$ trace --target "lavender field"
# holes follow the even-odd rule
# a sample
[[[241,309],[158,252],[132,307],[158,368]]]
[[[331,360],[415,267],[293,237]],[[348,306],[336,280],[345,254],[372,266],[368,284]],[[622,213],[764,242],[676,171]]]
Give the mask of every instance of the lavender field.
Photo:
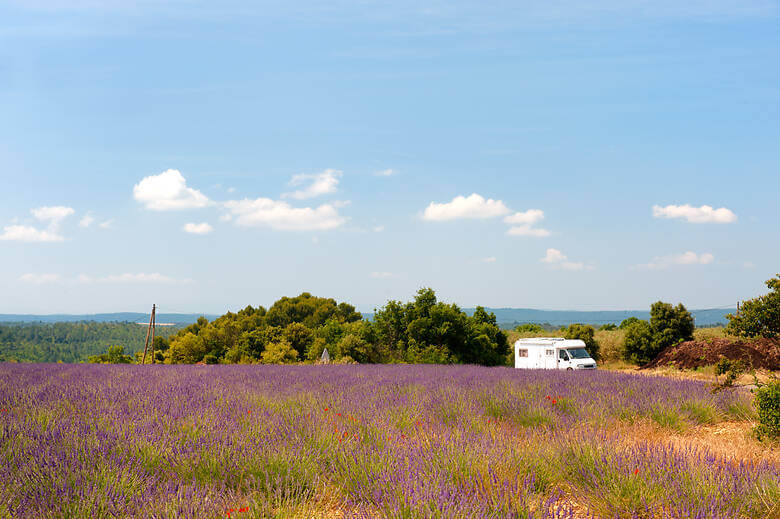
[[[1,364],[0,369],[0,511],[1,517],[229,517],[242,519],[266,517],[516,517],[767,518],[778,512],[774,505],[780,501],[780,466],[774,457],[749,458],[663,441],[664,435],[684,435],[723,422],[743,422],[752,418],[749,394],[728,392],[713,395],[702,382],[607,372],[540,372],[463,366],[149,366]],[[646,430],[663,431],[661,435],[643,435]]]

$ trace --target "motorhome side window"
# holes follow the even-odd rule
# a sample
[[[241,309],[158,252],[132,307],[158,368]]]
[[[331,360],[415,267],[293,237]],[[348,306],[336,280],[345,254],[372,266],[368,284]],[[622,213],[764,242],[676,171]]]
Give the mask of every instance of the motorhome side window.
[[[544,351],[546,351],[546,355],[549,356],[554,356],[554,350],[550,349],[548,349]]]
[[[518,357],[528,357],[528,350],[526,349],[519,349],[518,352]]]

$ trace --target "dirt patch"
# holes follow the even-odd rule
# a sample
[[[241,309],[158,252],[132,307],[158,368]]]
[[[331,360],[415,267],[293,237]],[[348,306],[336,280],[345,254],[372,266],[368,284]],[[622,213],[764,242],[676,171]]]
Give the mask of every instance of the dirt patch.
[[[747,340],[739,339],[714,338],[706,341],[687,341],[665,349],[652,361],[641,369],[655,368],[661,366],[673,366],[683,369],[690,369],[715,364],[722,356],[732,360],[744,360],[750,366],[757,369],[780,370],[780,340],[763,338]]]

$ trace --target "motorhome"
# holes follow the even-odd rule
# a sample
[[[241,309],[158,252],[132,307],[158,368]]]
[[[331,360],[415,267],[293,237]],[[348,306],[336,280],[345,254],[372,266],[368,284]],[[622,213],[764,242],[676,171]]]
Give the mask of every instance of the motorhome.
[[[575,340],[559,338],[527,338],[517,340],[514,345],[515,368],[524,369],[560,369],[565,370],[596,369],[596,362],[590,356],[585,347],[585,343],[581,340]]]

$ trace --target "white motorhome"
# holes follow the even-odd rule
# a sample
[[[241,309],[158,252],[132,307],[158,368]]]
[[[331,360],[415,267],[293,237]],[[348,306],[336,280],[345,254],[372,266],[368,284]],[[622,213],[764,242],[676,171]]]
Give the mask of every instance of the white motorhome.
[[[585,348],[585,343],[581,340],[572,340],[560,338],[526,338],[517,340],[514,345],[515,368],[526,369],[561,369],[565,370],[586,369],[596,369],[596,362],[590,356]]]

